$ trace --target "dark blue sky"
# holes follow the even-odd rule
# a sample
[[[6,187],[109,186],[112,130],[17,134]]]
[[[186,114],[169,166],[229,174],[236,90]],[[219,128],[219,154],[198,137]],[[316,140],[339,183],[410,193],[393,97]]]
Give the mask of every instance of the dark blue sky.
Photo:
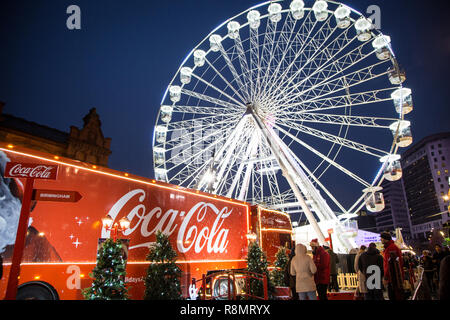
[[[0,100],[6,102],[5,112],[65,131],[72,125],[82,126],[82,118],[92,107],[96,107],[102,121],[104,135],[112,138],[112,155],[109,163],[111,168],[148,177],[153,177],[151,149],[153,129],[161,99],[169,82],[185,57],[211,30],[227,19],[260,2],[255,0],[190,0],[155,1],[143,0],[88,0],[84,1],[46,0],[2,0],[0,6]],[[450,6],[448,1],[378,0],[347,0],[343,2],[364,13],[370,4],[380,5],[382,12],[382,31],[390,36],[399,61],[406,70],[408,78],[406,85],[413,90],[416,110],[408,118],[412,120],[415,141],[435,132],[449,131],[450,24],[448,18]],[[66,9],[71,3],[80,6],[82,13],[82,31],[71,31],[66,28]]]

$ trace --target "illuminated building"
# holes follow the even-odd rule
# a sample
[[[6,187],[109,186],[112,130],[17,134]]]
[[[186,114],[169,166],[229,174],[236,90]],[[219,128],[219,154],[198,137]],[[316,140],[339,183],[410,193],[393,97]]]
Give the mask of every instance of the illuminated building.
[[[439,229],[450,220],[450,216],[448,212],[448,202],[445,202],[444,197],[449,191],[450,147],[450,133],[441,133],[426,137],[408,150],[402,155],[403,181],[408,204],[409,208],[412,227],[411,231],[414,238],[426,239],[428,234],[432,228]]]

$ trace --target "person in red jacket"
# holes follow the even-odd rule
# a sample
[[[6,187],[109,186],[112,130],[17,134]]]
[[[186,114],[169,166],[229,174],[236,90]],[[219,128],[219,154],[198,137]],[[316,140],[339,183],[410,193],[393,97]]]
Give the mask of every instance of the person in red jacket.
[[[317,272],[315,274],[314,278],[319,298],[319,300],[327,300],[327,289],[330,282],[330,255],[326,252],[324,248],[319,245],[318,238],[311,241],[310,245],[312,249],[313,253],[313,260],[317,268]]]
[[[388,289],[389,300],[404,300],[403,287],[403,260],[401,251],[394,242],[389,232],[382,232],[381,235],[381,241],[385,248],[383,252],[384,263],[384,278],[383,283]]]

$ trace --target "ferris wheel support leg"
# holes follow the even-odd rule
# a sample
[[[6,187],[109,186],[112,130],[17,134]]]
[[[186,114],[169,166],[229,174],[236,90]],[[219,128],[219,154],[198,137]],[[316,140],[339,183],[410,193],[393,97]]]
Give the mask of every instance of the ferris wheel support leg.
[[[276,148],[272,138],[267,131],[268,131],[260,118],[252,112],[250,112],[257,125],[262,133],[262,135],[268,143],[269,147],[279,163],[283,173],[296,197],[309,222],[312,226],[317,235],[319,242],[323,245],[328,244],[312,212],[307,204],[305,199],[303,196],[290,172],[295,172],[289,162],[283,154],[282,150],[280,148]]]

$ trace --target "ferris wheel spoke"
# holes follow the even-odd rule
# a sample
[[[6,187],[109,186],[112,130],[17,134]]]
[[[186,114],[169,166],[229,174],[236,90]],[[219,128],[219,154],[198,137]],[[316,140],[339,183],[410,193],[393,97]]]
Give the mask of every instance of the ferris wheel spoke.
[[[203,130],[206,128],[214,128],[220,129],[221,125],[227,124],[231,121],[238,121],[238,119],[241,115],[237,113],[233,115],[219,115],[203,117],[191,119],[172,122],[167,125],[168,131],[184,130],[189,131],[193,130],[196,131]]]
[[[173,112],[176,113],[189,113],[199,115],[205,115],[228,116],[233,116],[238,114],[242,114],[242,111],[236,111],[228,109],[222,107],[202,106],[179,105],[174,105],[173,108]]]
[[[316,100],[321,98],[359,85],[389,74],[389,71],[385,71],[380,73],[375,73],[374,69],[388,62],[390,60],[385,60],[375,64],[350,73],[346,74],[334,79],[326,79],[319,83],[305,90],[293,95],[296,99],[303,97],[301,100],[308,102],[309,101]]]
[[[251,156],[255,151],[255,146],[257,149],[257,143],[259,138],[257,134],[256,135],[254,131],[248,136],[252,138],[251,139],[248,145],[244,146],[246,147],[246,152],[240,164],[237,172],[229,190],[227,194],[228,199],[229,198],[233,197],[233,193],[236,189],[236,194],[235,194],[237,197],[237,185],[239,181],[246,166],[250,166],[249,160]],[[246,180],[245,178],[247,175],[244,176],[244,181]]]
[[[276,91],[283,86],[284,82],[283,80],[287,78],[289,73],[296,64],[301,65],[301,60],[299,63],[298,59],[303,56],[305,48],[308,44],[308,40],[314,39],[311,35],[316,26],[317,21],[313,21],[312,16],[312,11],[309,11],[307,16],[304,22],[301,26],[295,38],[296,41],[300,44],[300,48],[296,52],[295,56],[287,67],[279,77],[279,84],[272,83],[266,93],[271,93]],[[276,88],[274,91],[274,86],[278,86]]]
[[[171,151],[176,148],[183,148],[192,145],[194,140],[195,144],[202,143],[206,140],[217,136],[217,132],[220,132],[228,127],[232,127],[236,123],[238,122],[238,117],[235,118],[234,121],[228,117],[224,120],[219,122],[212,122],[208,123],[196,120],[192,121],[185,121],[188,122],[192,122],[192,126],[188,127],[183,127],[179,128],[179,137],[178,134],[174,140],[173,136],[171,140],[166,141],[166,147],[169,146],[165,151]],[[183,143],[180,141],[186,141]],[[202,120],[204,118],[199,118]]]
[[[212,97],[208,95],[199,93],[186,89],[182,88],[182,93],[188,96],[201,100],[220,106],[225,107],[236,110],[237,111],[241,109],[245,106],[243,105],[224,101],[220,99]]]
[[[183,88],[182,93],[188,96],[201,100],[220,106],[225,107],[236,110],[241,110],[244,105],[241,103],[237,103],[232,100],[234,102],[228,102],[211,96],[193,91]]]
[[[209,82],[198,76],[194,73],[192,73],[192,76],[199,80],[199,81],[203,83],[217,92],[228,99],[233,102],[237,105],[241,105],[242,106],[244,105],[243,102],[240,102],[212,84]]]
[[[239,156],[246,148],[248,144],[248,140],[244,135],[244,139],[240,140],[238,144],[234,146],[236,151],[228,155],[228,159],[222,163],[221,170],[218,175],[217,182],[215,188],[218,194],[226,194],[226,190],[232,190],[233,181],[237,178],[238,179],[241,173],[242,167],[242,160]],[[238,161],[241,161],[239,165]]]
[[[291,114],[289,118],[282,117],[282,119],[289,121],[314,123],[336,125],[342,125],[363,127],[383,129],[389,129],[390,125],[396,121],[398,121],[398,118],[390,118],[370,117],[366,117],[347,115],[333,115],[329,114],[309,113],[302,113],[301,115],[297,114]]]
[[[328,133],[318,130],[296,123],[278,119],[280,124],[284,125],[290,128],[315,137],[332,143],[336,143],[351,149],[371,155],[377,158],[382,158],[380,157],[390,154],[387,152],[374,147],[369,146],[344,138]]]
[[[283,26],[276,43],[276,51],[282,51],[281,58],[276,63],[276,68],[269,80],[266,78],[262,92],[267,92],[272,83],[272,80],[277,78],[281,67],[288,53],[293,50],[291,46],[292,42],[293,42],[294,30],[297,23],[297,20],[293,18],[291,14],[288,14],[286,18]]]
[[[241,77],[237,71],[234,65],[227,52],[224,48],[222,44],[219,45],[220,52],[225,61],[237,84],[244,97],[245,98],[249,99],[249,94],[247,91],[247,86],[242,82]]]
[[[274,56],[275,40],[278,22],[273,22],[268,20],[266,30],[263,43],[263,48],[261,54],[260,63],[260,67],[263,71],[265,68],[265,72],[262,76],[262,80],[258,89],[257,96],[260,96],[262,94],[263,88],[262,86],[266,83],[267,77],[270,72],[271,67]]]
[[[218,132],[217,130],[213,130],[208,134],[202,135],[204,136],[200,138],[196,138],[195,135],[189,134],[187,131],[187,134],[181,135],[179,144],[175,144],[176,141],[171,141],[171,143],[165,144],[173,147],[166,148],[166,152],[172,152],[173,156],[166,161],[170,162],[175,162],[175,159],[179,158],[179,155],[176,151],[180,150],[180,153],[186,154],[192,154],[191,158],[195,160],[199,156],[201,155],[201,148],[204,148],[206,144],[208,149],[211,145],[216,146],[218,142],[226,144],[226,142],[229,137],[230,132],[233,128],[235,124],[231,123],[224,126],[220,129],[221,136],[217,134]],[[205,143],[205,141],[209,141],[209,139],[216,139],[211,143]],[[196,148],[200,149],[200,152],[195,153]],[[184,164],[187,162],[183,161],[182,163]]]
[[[382,89],[340,96],[307,101],[300,103],[294,103],[284,108],[280,113],[289,114],[298,114],[309,113],[317,111],[331,110],[370,104],[375,103],[389,101],[393,100],[391,96],[386,96],[386,93],[391,92],[397,88],[389,88],[387,89]]]
[[[225,82],[228,87],[229,88],[234,92],[236,96],[237,96],[242,100],[240,101],[245,101],[245,100],[241,94],[222,74],[222,73],[218,71],[210,61],[206,58],[205,57],[205,61],[208,65],[215,73],[220,78]]]
[[[180,181],[179,185],[186,185],[187,183],[187,187],[191,189],[195,189],[199,190],[201,186],[200,185],[201,181],[198,180],[198,177],[200,177],[203,171],[204,173],[208,167],[209,163],[209,162],[205,161],[201,166],[196,167],[188,172],[184,172],[182,178],[180,175],[179,177],[179,181]]]
[[[276,171],[281,170],[280,166],[279,168],[275,167],[274,169],[273,165],[277,165],[279,166],[278,162],[274,159],[276,161],[270,161],[270,165],[268,161],[264,162],[262,170],[265,170],[266,176],[270,190],[270,194],[272,195],[276,195],[281,194],[280,188],[278,182],[277,176],[276,175]],[[270,155],[272,153],[266,145],[267,151]],[[271,165],[272,167],[269,166]]]
[[[235,150],[240,150],[245,145],[247,134],[246,130],[242,130],[240,127],[235,130],[236,136],[234,139],[228,139],[233,142],[226,148],[225,153],[222,160],[220,161],[218,166],[219,170],[217,176],[217,183],[221,183],[227,180],[223,179],[225,172],[226,168],[232,169],[237,160],[237,156],[240,152],[235,152]],[[217,186],[215,188],[217,191]]]
[[[293,140],[297,142],[297,143],[327,162],[335,167],[364,186],[369,188],[370,184],[369,183],[341,165],[336,162],[325,155],[311,146],[311,145],[304,142],[296,136],[295,136],[282,128],[281,126],[276,125],[276,128],[288,136]]]
[[[344,207],[333,195],[321,182],[309,169],[291,150],[290,154],[298,163],[301,167],[307,174],[309,178],[313,180],[327,195],[336,205],[342,212],[346,212],[346,210]],[[360,181],[357,181],[362,184],[364,184]],[[334,160],[332,160],[327,157],[330,160],[334,162]],[[330,165],[332,165],[331,162]]]
[[[250,34],[250,63],[252,90],[250,98],[253,102],[255,100],[259,85],[260,79],[260,55],[259,50],[260,52],[259,41],[259,33],[258,28],[251,28],[249,24]]]
[[[349,27],[345,30],[330,43],[324,48],[321,47],[325,45],[326,41],[322,42],[320,46],[315,45],[314,41],[311,41],[311,46],[316,47],[314,55],[301,63],[297,71],[292,74],[291,76],[287,77],[288,71],[295,65],[294,63],[302,56],[303,52],[301,49],[294,58],[291,64],[285,72],[281,77],[281,80],[272,92],[279,92],[283,87],[287,87],[304,72],[305,68],[316,59],[318,55],[324,55],[324,51],[327,55],[327,56],[320,59],[326,62],[331,59],[335,59],[335,57],[347,48],[356,38],[356,36],[351,38],[348,35],[351,28]],[[332,30],[334,31],[330,33],[326,39],[327,40],[334,33],[335,29]],[[320,64],[311,69],[314,70],[320,67]],[[308,73],[304,76],[307,77]]]
[[[246,55],[243,47],[242,40],[239,34],[239,32],[235,40],[235,45],[238,56],[240,66],[248,98],[251,94],[251,88],[252,84],[251,77],[251,72],[248,64]],[[245,102],[244,98],[241,100]]]
[[[211,159],[201,159],[205,154],[209,152],[213,153],[213,149],[220,145],[226,143],[226,134],[224,136],[214,141],[213,143],[209,144],[203,149],[191,156],[183,160],[176,162],[175,159],[180,157],[177,155],[166,161],[175,164],[166,171],[171,172],[177,172],[173,169],[179,168],[182,164],[187,168],[191,168],[195,169],[199,166],[193,163],[202,163],[202,167],[210,163]],[[181,169],[178,173],[175,173],[172,179],[176,180],[180,175],[185,174]],[[192,174],[187,178],[185,179],[181,185],[187,181],[188,179],[193,178]]]
[[[244,122],[242,118],[241,119],[237,124],[233,124],[232,128],[230,129],[231,133],[231,134],[225,136],[225,139],[222,140],[220,146],[219,144],[220,148],[217,152],[214,153],[214,157],[210,157],[212,158],[207,161],[208,166],[212,161],[214,161],[221,158],[223,153],[230,150],[230,146],[235,140],[237,135],[239,139],[239,137],[241,133],[242,126],[244,125]],[[190,179],[193,176],[189,176]],[[201,167],[204,168],[204,166]]]
[[[314,75],[316,79],[329,79],[333,74],[337,74],[341,73],[345,71],[351,67],[363,61],[375,53],[377,51],[372,50],[368,53],[364,53],[363,50],[368,43],[371,43],[368,41],[361,45],[337,59],[333,56],[328,59],[325,64],[322,65],[303,78],[298,82],[291,86],[292,82],[297,78],[295,77],[290,78],[292,80],[288,85],[287,83],[288,88],[285,92],[284,95],[290,98],[283,100],[284,103],[289,103],[295,100],[295,92],[302,92],[307,82],[312,86],[315,84],[311,80]]]

